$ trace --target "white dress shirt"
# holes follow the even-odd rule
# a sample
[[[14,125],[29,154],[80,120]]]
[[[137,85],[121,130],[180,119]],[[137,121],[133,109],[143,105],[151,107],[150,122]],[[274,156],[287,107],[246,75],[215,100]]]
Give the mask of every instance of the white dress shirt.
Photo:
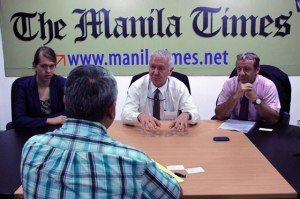
[[[191,114],[191,120],[189,120],[189,124],[195,124],[200,118],[197,108],[194,104],[191,96],[185,84],[180,81],[174,77],[169,76],[166,82],[162,87],[158,88],[160,91],[159,95],[160,103],[160,116],[161,120],[173,120],[177,118],[179,111],[183,112],[187,112]],[[154,93],[157,88],[150,80],[149,73],[137,80],[132,84],[128,90],[128,94],[121,114],[121,118],[124,124],[130,124],[134,125],[135,122],[137,122],[137,118],[140,113],[145,113],[153,116],[153,111]]]

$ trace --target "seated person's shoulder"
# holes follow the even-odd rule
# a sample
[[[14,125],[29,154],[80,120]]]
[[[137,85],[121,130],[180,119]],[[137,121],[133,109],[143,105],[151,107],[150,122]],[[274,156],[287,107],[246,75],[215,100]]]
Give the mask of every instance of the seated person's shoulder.
[[[264,85],[266,87],[276,87],[276,86],[273,81],[261,75],[258,75],[257,78],[257,84],[262,85]]]
[[[188,91],[187,87],[183,82],[176,78],[172,76],[169,76],[169,81],[168,85],[169,83],[168,87],[173,90],[176,90],[180,92],[184,91],[186,88],[186,91]]]
[[[15,80],[14,85],[14,86],[28,88],[26,87],[30,87],[33,83],[34,85],[35,77],[36,76],[28,76],[24,77],[21,77]]]
[[[37,134],[39,135],[35,135],[28,139],[25,144],[24,147],[24,148],[29,147],[30,147],[34,144],[39,144],[43,143],[41,141],[45,139],[46,137],[50,137],[46,134]]]
[[[59,81],[62,82],[66,82],[66,78],[62,76],[58,75],[55,75],[54,78]]]
[[[122,143],[117,141],[115,143],[117,147],[121,148],[120,149],[119,151],[123,157],[127,157],[128,158],[137,160],[142,161],[147,161],[145,162],[151,161],[150,157],[145,153],[142,151],[138,149]],[[123,148],[123,153],[122,151]]]
[[[147,87],[149,82],[149,75],[147,74],[143,76],[138,79],[131,84],[130,88],[141,89],[143,89],[143,87]]]
[[[273,83],[273,81],[266,77],[262,75],[257,75],[257,79],[261,82],[266,83]]]
[[[226,83],[231,83],[238,82],[238,76],[234,76],[229,78],[228,77],[225,81],[225,83],[228,82]]]

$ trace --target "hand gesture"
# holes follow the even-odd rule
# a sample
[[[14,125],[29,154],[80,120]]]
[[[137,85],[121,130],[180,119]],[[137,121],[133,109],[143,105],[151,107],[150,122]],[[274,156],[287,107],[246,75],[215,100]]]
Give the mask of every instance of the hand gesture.
[[[153,116],[143,113],[141,113],[138,117],[138,121],[141,123],[142,127],[145,131],[150,131],[157,128],[158,127],[162,126],[161,125],[160,121],[153,117]]]
[[[66,119],[66,116],[62,115],[52,118],[48,118],[46,122],[47,124],[52,125],[60,125],[64,123]]]
[[[174,129],[178,132],[185,132],[186,128],[188,127],[188,123],[189,115],[188,113],[181,113],[177,118],[176,120],[172,121],[170,125],[168,126],[172,129]]]

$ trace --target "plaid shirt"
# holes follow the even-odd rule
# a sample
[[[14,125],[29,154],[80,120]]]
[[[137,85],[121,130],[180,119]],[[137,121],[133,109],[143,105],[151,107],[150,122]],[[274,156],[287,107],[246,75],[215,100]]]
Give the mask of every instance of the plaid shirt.
[[[60,129],[41,135],[37,135],[29,139],[24,146],[22,153],[21,170],[21,176],[24,193],[24,198],[65,198],[69,199],[74,198],[167,198],[178,198],[180,193],[180,188],[176,181],[168,176],[156,167],[155,163],[147,155],[140,151],[116,141],[107,135],[107,131],[105,127],[99,123],[82,120],[68,119]]]

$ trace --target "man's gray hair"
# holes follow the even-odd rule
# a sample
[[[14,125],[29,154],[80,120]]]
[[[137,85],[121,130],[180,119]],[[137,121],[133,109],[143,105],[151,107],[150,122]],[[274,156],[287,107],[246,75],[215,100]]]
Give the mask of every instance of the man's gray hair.
[[[155,56],[156,57],[166,57],[168,60],[168,64],[169,68],[174,68],[174,62],[172,54],[166,49],[161,49],[157,50],[153,52],[152,53],[150,56],[150,60],[151,58],[151,57]]]
[[[260,63],[260,59],[255,53],[251,52],[245,52],[243,53],[242,53],[238,55],[237,56],[237,60],[253,60],[254,62],[254,66],[256,70],[259,67]]]
[[[82,65],[73,69],[70,73],[67,79],[65,86],[65,101],[66,113],[67,117],[73,118],[99,122],[104,117],[108,110],[108,109],[117,98],[117,84],[115,79],[112,73],[106,69],[100,66],[90,65]]]

